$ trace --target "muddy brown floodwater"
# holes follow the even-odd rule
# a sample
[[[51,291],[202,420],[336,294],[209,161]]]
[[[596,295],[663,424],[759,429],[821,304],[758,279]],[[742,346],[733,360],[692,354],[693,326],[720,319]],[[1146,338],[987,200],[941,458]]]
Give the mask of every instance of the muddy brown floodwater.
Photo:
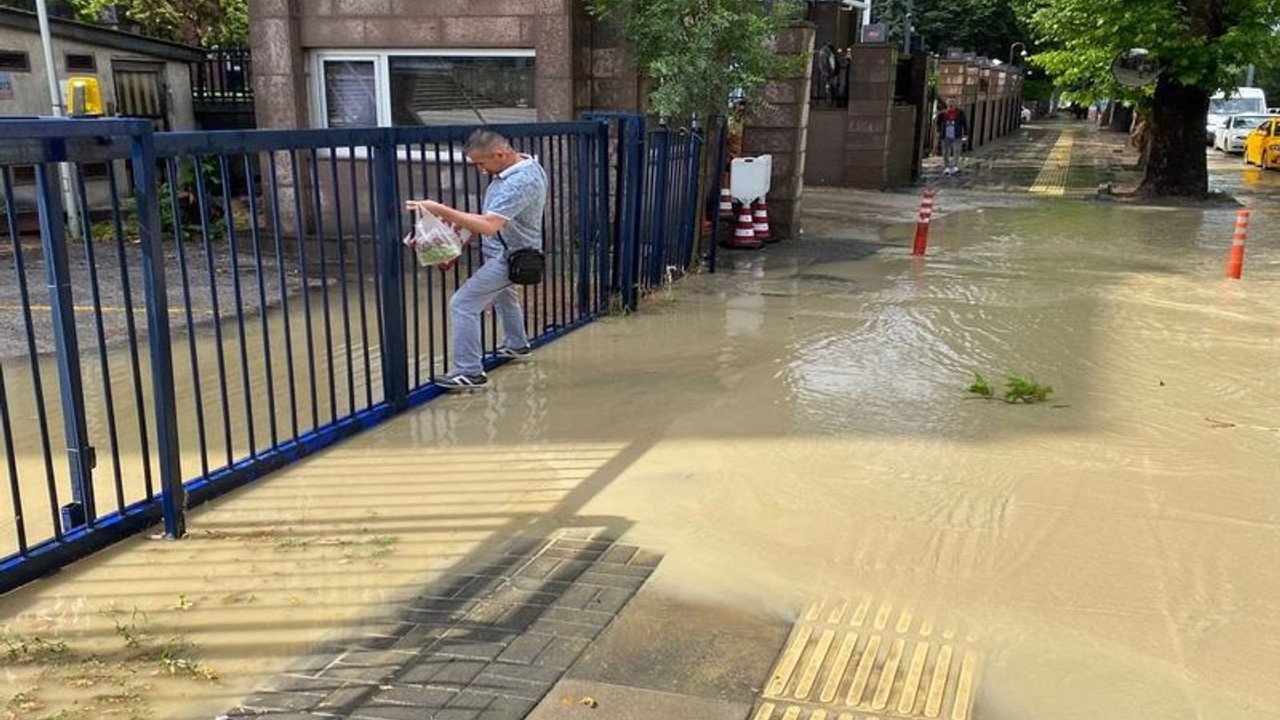
[[[973,715],[978,720],[1146,720],[1280,717],[1280,441],[1280,240],[1274,211],[1256,211],[1244,282],[1222,279],[1233,216],[1231,210],[1147,209],[1065,202],[958,213],[935,222],[928,259],[908,258],[911,226],[896,226],[862,242],[810,240],[727,258],[721,275],[690,278],[636,317],[606,319],[538,351],[534,361],[495,372],[488,393],[443,398],[192,514],[190,541],[132,541],[0,601],[12,630],[120,653],[122,612],[145,610],[157,636],[181,635],[196,666],[216,670],[217,680],[139,670],[138,701],[163,718],[209,718],[316,644],[377,616],[434,580],[463,571],[504,538],[571,525],[621,527],[628,541],[665,555],[650,583],[672,596],[791,621],[812,601],[872,596],[919,613],[960,618],[982,656]],[[1054,389],[1047,403],[1015,405],[973,398],[966,390],[979,372],[1001,390],[1006,372],[1025,374]],[[53,707],[77,688],[10,663],[8,695],[27,690]]]

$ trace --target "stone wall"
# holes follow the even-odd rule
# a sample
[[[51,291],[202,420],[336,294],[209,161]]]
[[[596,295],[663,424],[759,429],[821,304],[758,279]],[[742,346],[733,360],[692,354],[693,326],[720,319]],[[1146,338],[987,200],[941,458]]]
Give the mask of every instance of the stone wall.
[[[567,121],[575,115],[574,80],[574,17],[570,0],[304,0],[250,0],[251,32],[258,124],[259,128],[293,128],[314,126],[307,83],[307,52],[314,50],[371,50],[468,48],[487,49],[533,49],[535,53],[535,101],[539,121]]]
[[[767,110],[754,113],[744,122],[743,149],[745,156],[772,155],[772,181],[770,194],[767,199],[773,236],[780,238],[794,238],[799,232],[800,207],[806,158],[806,137],[809,114],[809,99],[812,63],[804,61],[793,75],[774,79],[765,86],[764,95],[770,106]],[[777,53],[787,56],[809,56],[813,50],[815,27],[809,23],[799,23],[786,29],[777,40]]]

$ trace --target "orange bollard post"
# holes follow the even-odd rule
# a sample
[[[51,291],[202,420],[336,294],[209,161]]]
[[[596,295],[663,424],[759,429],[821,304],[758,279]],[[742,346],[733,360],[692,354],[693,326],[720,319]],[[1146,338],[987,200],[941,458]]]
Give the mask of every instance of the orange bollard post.
[[[913,246],[912,255],[922,256],[926,253],[928,241],[929,229],[933,208],[935,194],[931,191],[925,190],[923,197]]]
[[[1238,211],[1232,243],[1230,249],[1227,267],[1227,278],[1232,279],[1241,279],[1245,249],[1245,243],[1247,236],[1250,213],[1246,208]]]

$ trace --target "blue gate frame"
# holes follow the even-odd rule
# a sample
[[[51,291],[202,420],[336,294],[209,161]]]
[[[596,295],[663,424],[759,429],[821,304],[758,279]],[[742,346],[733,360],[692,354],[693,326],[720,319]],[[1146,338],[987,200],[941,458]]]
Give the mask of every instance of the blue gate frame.
[[[3,217],[14,289],[0,298],[0,320],[20,316],[9,357],[0,352],[0,439],[12,513],[12,553],[0,546],[0,592],[8,591],[161,521],[171,539],[186,534],[186,510],[441,394],[433,379],[449,363],[448,296],[481,261],[474,247],[450,273],[419,267],[400,241],[410,227],[403,200],[423,196],[477,212],[486,179],[466,163],[460,148],[474,127],[408,127],[329,130],[156,133],[145,120],[0,120],[6,146],[0,154]],[[649,129],[641,116],[614,114],[565,123],[494,126],[546,166],[551,187],[543,225],[548,281],[524,291],[525,322],[538,345],[596,319],[618,298],[632,310],[644,293],[680,275],[696,263],[700,172],[706,146],[700,130]],[[485,323],[486,363],[497,366],[497,321],[491,314]],[[31,278],[43,264],[48,305]],[[31,239],[30,209],[38,218],[39,247]],[[56,373],[57,398],[44,385]],[[67,215],[64,197],[78,206]]]

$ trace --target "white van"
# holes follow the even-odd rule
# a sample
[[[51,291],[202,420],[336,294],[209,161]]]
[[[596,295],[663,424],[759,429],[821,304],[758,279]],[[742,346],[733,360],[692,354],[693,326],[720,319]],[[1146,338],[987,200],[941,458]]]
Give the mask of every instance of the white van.
[[[1253,87],[1236,87],[1229,97],[1221,91],[1211,96],[1206,122],[1206,145],[1212,145],[1218,131],[1228,116],[1246,114],[1267,114],[1267,108],[1265,94],[1261,88]]]

